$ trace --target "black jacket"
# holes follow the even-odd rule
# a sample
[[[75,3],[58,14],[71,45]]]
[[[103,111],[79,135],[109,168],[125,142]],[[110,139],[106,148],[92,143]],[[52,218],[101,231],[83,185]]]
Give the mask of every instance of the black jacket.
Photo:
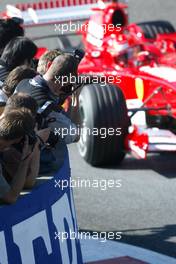
[[[10,70],[6,64],[1,58],[0,61],[0,81],[3,82],[4,82],[8,75],[10,71]]]
[[[25,79],[20,82],[17,86],[15,92],[16,93],[20,92],[28,94],[35,99],[39,107],[43,106],[47,101],[55,101],[51,94],[49,87],[48,87],[46,82],[43,78],[42,76],[38,75],[32,79]]]

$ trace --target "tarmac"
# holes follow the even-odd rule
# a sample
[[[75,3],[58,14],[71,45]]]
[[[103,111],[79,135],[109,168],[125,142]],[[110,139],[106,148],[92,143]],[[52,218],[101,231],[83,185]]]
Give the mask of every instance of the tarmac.
[[[113,241],[109,241],[103,242],[100,240],[89,239],[89,240],[84,239],[82,240],[81,241],[81,245],[83,258],[83,262],[87,264],[143,264],[176,264],[176,259],[174,258],[169,257],[165,255],[157,253],[153,251],[148,250],[138,247],[118,242]]]

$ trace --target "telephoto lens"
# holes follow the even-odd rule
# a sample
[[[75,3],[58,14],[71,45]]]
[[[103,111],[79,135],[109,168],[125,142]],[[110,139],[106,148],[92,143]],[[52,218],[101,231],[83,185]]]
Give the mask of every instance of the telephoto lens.
[[[76,49],[74,52],[74,57],[78,60],[79,64],[85,55],[85,52],[81,49]]]

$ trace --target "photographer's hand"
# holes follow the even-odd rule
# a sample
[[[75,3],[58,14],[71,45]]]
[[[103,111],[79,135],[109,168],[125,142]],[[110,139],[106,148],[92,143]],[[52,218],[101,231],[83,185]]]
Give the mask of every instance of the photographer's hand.
[[[36,143],[33,149],[33,151],[31,155],[30,154],[30,159],[27,174],[25,184],[25,188],[32,188],[35,183],[36,179],[37,175],[38,177],[40,162],[40,149],[39,147],[41,143],[40,139],[42,139],[43,142],[45,143],[47,140],[49,136],[50,132],[50,128],[46,128],[38,131],[36,133],[40,138],[38,138]]]
[[[22,157],[17,170],[14,176],[11,184],[11,188],[9,192],[5,194],[5,196],[1,199],[5,201],[3,202],[9,203],[15,203],[20,194],[24,186],[26,179],[27,172],[28,170],[29,164],[31,157],[31,146],[29,145],[29,141],[28,136],[26,136],[22,152]]]
[[[41,138],[44,143],[46,143],[49,137],[49,136],[51,129],[50,128],[47,128],[39,130],[35,133],[40,137],[38,138]]]
[[[21,160],[22,161],[27,160],[25,159],[30,160],[27,158],[30,158],[30,154],[32,154],[32,147],[33,146],[29,145],[29,137],[27,136],[25,136],[25,138],[22,151]]]

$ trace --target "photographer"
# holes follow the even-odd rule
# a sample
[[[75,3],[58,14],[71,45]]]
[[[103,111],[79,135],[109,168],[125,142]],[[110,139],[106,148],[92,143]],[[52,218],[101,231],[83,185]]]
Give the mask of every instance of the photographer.
[[[26,93],[32,96],[36,100],[39,107],[42,107],[47,101],[55,102],[59,107],[52,110],[48,117],[55,119],[55,122],[50,123],[49,126],[51,126],[54,132],[54,128],[65,128],[68,130],[68,134],[64,136],[64,140],[66,144],[78,141],[79,139],[79,134],[72,135],[69,131],[73,128],[77,129],[76,125],[67,117],[61,107],[67,97],[71,95],[77,87],[76,82],[75,84],[71,83],[69,77],[73,76],[77,77],[77,71],[78,65],[82,57],[79,58],[79,54],[74,55],[68,54],[62,54],[56,57],[47,71],[43,76],[38,75],[32,79],[28,80],[23,80],[18,84],[15,92],[21,92]],[[62,79],[66,77],[67,79],[67,83],[63,84]],[[73,116],[76,121],[78,117]],[[79,126],[79,119],[77,124]],[[60,83],[58,81],[60,77]]]
[[[65,99],[73,93],[76,88],[80,87],[75,84],[70,83],[69,78],[65,85],[57,82],[58,78],[63,76],[69,77],[71,73],[73,76],[77,77],[77,71],[78,65],[84,54],[77,54],[62,54],[56,57],[53,61],[46,73],[42,76],[38,75],[32,79],[23,80],[18,84],[15,92],[18,93],[20,92],[29,94],[35,99],[39,107],[40,115],[45,122],[44,127],[42,124],[41,128],[47,127],[51,127],[51,131],[48,142],[49,146],[42,151],[41,158],[41,164],[40,173],[46,173],[51,172],[54,164],[56,165],[53,171],[57,171],[62,165],[64,161],[65,155],[67,152],[67,148],[66,144],[70,144],[79,140],[79,134],[76,126],[80,124],[77,115],[72,115],[78,123],[74,124],[74,118],[72,119],[73,123],[66,115],[62,108],[62,104],[64,103]],[[68,133],[57,135],[59,134],[54,135],[55,129],[67,129]],[[71,134],[71,130],[75,130],[75,134]],[[51,109],[47,110],[51,105]]]
[[[8,99],[5,107],[4,112],[8,112],[14,109],[19,109],[23,107],[26,108],[31,111],[33,117],[35,118],[36,122],[36,126],[37,130],[40,126],[41,128],[41,123],[45,122],[45,116],[43,116],[43,111],[41,115],[38,112],[38,107],[36,102],[34,98],[33,99],[30,95],[23,93],[17,93],[19,94],[14,94]],[[41,130],[44,131],[48,131],[47,138],[47,140],[42,137],[42,141],[46,142],[45,147],[44,148],[44,145],[40,153],[40,173],[42,173],[46,172],[46,168],[44,171],[43,169],[46,165],[47,167],[47,172],[52,172],[50,171],[56,170],[60,167],[63,161],[62,158],[61,160],[58,154],[56,158],[53,152],[54,151],[54,147],[57,147],[58,143],[58,139],[54,136],[56,139],[56,141],[52,149],[51,145],[50,147],[51,139],[53,143],[54,138],[51,138],[51,131],[46,129]],[[20,155],[17,153],[16,149],[10,150],[11,151],[6,151],[3,155],[3,159],[4,159],[7,165],[6,175],[8,175],[8,178],[10,173],[16,170],[17,163],[19,162],[19,158],[16,157]],[[60,152],[62,148],[60,142],[58,147],[59,151]],[[46,157],[46,152],[47,154],[47,162],[45,161]],[[46,127],[48,125],[44,125],[42,126]]]
[[[22,109],[14,109],[9,112],[4,112],[0,117],[0,150],[1,154],[0,167],[0,200],[4,202],[9,204],[14,203],[17,199],[25,184],[30,186],[33,185],[35,179],[38,174],[39,166],[39,161],[40,153],[39,146],[40,142],[38,139],[34,145],[30,143],[30,138],[35,126],[35,120],[29,110],[24,108]],[[6,164],[3,158],[3,154],[15,145],[19,145],[21,148],[20,159],[17,168],[16,172],[12,171],[11,179],[6,179],[2,171],[2,167],[7,168]],[[42,137],[42,133],[39,133]]]
[[[37,68],[37,72],[41,75],[44,75],[47,71],[56,57],[62,54],[62,52],[56,49],[52,50],[50,50],[43,54],[40,58],[38,62]]]

